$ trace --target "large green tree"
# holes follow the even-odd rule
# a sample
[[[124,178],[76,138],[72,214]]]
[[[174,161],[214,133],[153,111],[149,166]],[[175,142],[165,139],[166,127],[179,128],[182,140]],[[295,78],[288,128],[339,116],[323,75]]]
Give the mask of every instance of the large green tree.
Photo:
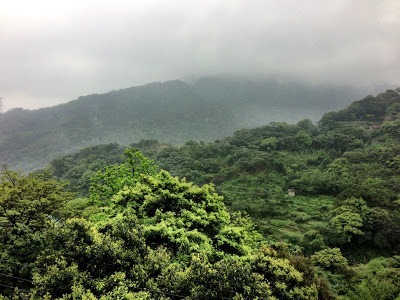
[[[51,174],[47,172],[39,172],[34,174],[26,175],[3,167],[0,173],[0,271],[3,275],[0,282],[3,286],[22,287],[31,286],[29,281],[32,265],[36,258],[45,246],[44,233],[50,223],[59,223],[59,209],[63,203],[67,202],[72,199],[73,195],[65,189],[66,183],[60,182],[51,178]],[[6,292],[11,290],[6,288]]]
[[[102,186],[101,201],[95,202],[103,208],[90,216],[89,220],[71,219],[61,224],[54,222],[46,232],[47,247],[36,260],[39,267],[34,273],[32,295],[38,298],[61,299],[72,299],[86,297],[90,299],[147,299],[176,299],[317,299],[317,291],[312,279],[306,279],[302,273],[293,266],[289,260],[262,243],[249,218],[228,212],[221,196],[217,195],[212,185],[199,186],[173,176],[165,171],[155,172],[152,162],[131,149],[127,154],[126,166],[115,166],[97,174],[94,183]],[[126,172],[120,172],[125,167],[132,171],[128,177]]]

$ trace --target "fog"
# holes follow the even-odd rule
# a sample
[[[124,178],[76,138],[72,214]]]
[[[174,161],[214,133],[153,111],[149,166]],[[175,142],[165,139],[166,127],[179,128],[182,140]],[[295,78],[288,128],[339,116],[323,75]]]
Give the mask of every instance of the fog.
[[[0,97],[4,97],[5,110],[13,107],[36,108],[53,105],[75,99],[81,95],[106,92],[111,90],[153,82],[174,79],[192,80],[204,76],[241,76],[245,77],[274,76],[284,80],[300,80],[316,84],[339,85],[353,85],[363,87],[386,85],[400,86],[400,33],[400,1],[351,0],[323,1],[312,0],[300,1],[235,0],[111,1],[23,1],[16,0],[3,3],[0,12]]]

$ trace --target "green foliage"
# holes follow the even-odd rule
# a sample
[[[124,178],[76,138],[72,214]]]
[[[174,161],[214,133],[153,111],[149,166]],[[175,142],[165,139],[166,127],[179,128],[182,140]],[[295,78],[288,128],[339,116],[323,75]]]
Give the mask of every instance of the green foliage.
[[[140,175],[144,175],[155,174],[156,170],[156,167],[153,162],[145,157],[136,149],[127,149],[125,152],[125,164],[109,166],[104,170],[100,170],[91,177],[90,197],[93,201],[105,203],[109,200],[125,186],[134,185],[140,177]]]
[[[304,253],[307,254],[311,254],[323,249],[325,246],[324,239],[320,232],[316,230],[310,230],[305,233],[303,238],[300,244],[304,249]]]
[[[44,172],[26,176],[14,171],[9,170],[7,167],[3,167],[0,173],[0,217],[3,228],[12,228],[19,225],[25,226],[34,231],[39,230],[44,224],[46,219],[50,216],[56,217],[57,213],[57,209],[61,206],[62,202],[70,200],[73,195],[65,190],[65,184],[51,178],[51,174]]]
[[[50,163],[50,167],[54,170],[54,175],[59,178],[70,181],[69,188],[74,191],[78,192],[82,195],[86,195],[88,193],[90,185],[90,179],[97,171],[101,170],[107,166],[121,163],[123,160],[121,156],[125,150],[122,147],[115,143],[113,144],[99,145],[82,149],[76,153],[57,158]]]
[[[339,248],[326,248],[328,249],[321,250],[317,252],[311,256],[311,260],[314,264],[323,268],[327,270],[344,269],[348,267],[347,259],[343,256]]]
[[[226,210],[221,197],[216,194],[212,186],[206,185],[201,188],[173,177],[167,171],[162,171],[154,176],[142,176],[140,181],[131,187],[125,187],[113,198],[113,202],[117,204],[116,210],[127,207],[134,209],[145,224],[144,233],[149,245],[165,245],[182,255],[194,252],[203,252],[210,255],[212,249],[229,253],[244,254],[249,252],[248,246],[253,240],[257,239],[257,235],[249,228],[234,225],[238,223],[246,224],[240,216],[232,220]]]
[[[63,203],[72,199],[73,194],[65,190],[66,184],[51,178],[51,175],[47,172],[41,172],[29,175],[24,175],[18,172],[10,170],[4,166],[0,174],[0,272],[8,276],[3,277],[1,283],[7,286],[12,286],[21,288],[22,290],[30,286],[30,268],[35,259],[45,247],[45,241],[44,234],[50,223],[59,223],[60,209]],[[6,288],[4,295],[14,293]],[[17,278],[22,278],[22,280],[14,280]]]
[[[399,256],[391,258],[377,258],[372,260],[367,264],[360,267],[357,274],[353,280],[354,282],[354,287],[343,299],[355,300],[355,299],[378,300],[398,299],[400,296],[400,288],[398,284],[400,278],[399,263]]]
[[[262,141],[260,145],[260,150],[271,151],[276,149],[277,145],[277,138],[273,137],[269,137],[262,140]]]
[[[250,219],[239,213],[230,214],[226,209],[222,197],[217,195],[212,185],[197,186],[171,175],[164,170],[157,173],[153,163],[136,150],[127,150],[125,163],[97,173],[94,182],[101,196],[101,213],[95,210],[86,219],[69,217],[77,214],[77,208],[84,208],[88,214],[89,204],[85,199],[71,200],[61,186],[58,195],[68,202],[59,215],[65,220],[52,218],[43,227],[34,227],[39,246],[30,257],[26,257],[24,262],[29,263],[28,272],[10,275],[8,285],[13,286],[12,278],[24,278],[24,295],[33,299],[170,299],[177,297],[191,299],[239,299],[258,298],[281,299],[317,299],[317,292],[312,273],[308,274],[311,279],[305,280],[302,273],[294,267],[288,259],[280,257],[277,252],[263,244]],[[6,192],[10,183],[20,176],[5,169],[7,179],[3,184]],[[3,274],[10,274],[12,263],[2,265]],[[11,253],[2,253],[2,258],[12,260]],[[31,193],[29,189],[20,194],[22,198]],[[56,187],[55,180],[49,179],[49,185]],[[10,295],[16,291],[6,290],[3,295]],[[5,246],[16,246],[5,240]],[[39,186],[46,186],[47,180]],[[19,258],[20,252],[14,258]]]
[[[388,108],[391,107],[395,103],[399,101],[399,94],[395,91],[389,90],[385,93],[381,93],[375,97],[371,96],[368,96],[362,100],[353,102],[349,107],[341,111],[337,112],[333,112],[324,115],[320,122],[324,126],[331,124],[335,121],[354,121],[358,120],[365,121],[373,121],[378,122],[382,121]]]
[[[360,236],[364,234],[362,230],[363,222],[362,218],[359,214],[347,211],[342,213],[335,216],[330,220],[329,225],[335,233],[339,238],[339,241],[343,241],[342,243],[346,242],[350,242],[353,236]]]
[[[114,144],[85,149],[76,154],[57,159],[53,164],[57,177],[70,179],[72,187],[89,198],[67,199],[62,208],[55,209],[42,227],[17,225],[12,234],[20,237],[10,242],[20,255],[25,255],[29,268],[19,271],[10,261],[2,269],[5,274],[16,274],[35,282],[24,285],[39,297],[89,298],[117,298],[168,299],[173,294],[192,299],[246,299],[250,298],[315,299],[317,287],[319,299],[372,299],[392,299],[396,297],[396,272],[366,271],[361,263],[380,255],[398,255],[400,250],[400,175],[397,161],[400,153],[396,128],[398,95],[389,91],[376,97],[369,97],[343,111],[326,115],[316,127],[310,120],[299,121],[296,125],[277,122],[259,128],[240,130],[231,137],[207,143],[190,140],[179,148],[152,140],[144,140],[134,145],[168,171],[157,172],[153,163],[136,150],[130,150],[125,156],[125,162],[120,158],[121,148]],[[276,250],[260,245],[261,237],[253,228],[258,229]],[[383,265],[391,271],[396,268],[394,260]],[[296,189],[296,197],[286,195],[287,189]],[[33,255],[22,249],[28,245]],[[15,217],[11,210],[8,221]],[[86,219],[68,219],[81,216]],[[9,251],[4,258],[9,259]]]

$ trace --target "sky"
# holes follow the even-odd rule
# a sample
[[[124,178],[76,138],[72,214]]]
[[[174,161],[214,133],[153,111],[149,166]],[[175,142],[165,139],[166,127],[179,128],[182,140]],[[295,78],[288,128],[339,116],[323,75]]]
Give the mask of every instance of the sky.
[[[312,0],[136,0],[70,0],[66,1],[44,0],[13,0],[3,2],[0,11],[0,95],[3,99],[5,109],[21,107],[30,109],[54,105],[75,99],[80,96],[134,86],[156,81],[164,81],[177,79],[188,80],[205,76],[230,76],[249,77],[274,75],[282,79],[301,80],[316,84],[340,85],[347,84],[362,86],[389,84],[395,87],[400,85],[400,0],[334,0],[330,1]]]

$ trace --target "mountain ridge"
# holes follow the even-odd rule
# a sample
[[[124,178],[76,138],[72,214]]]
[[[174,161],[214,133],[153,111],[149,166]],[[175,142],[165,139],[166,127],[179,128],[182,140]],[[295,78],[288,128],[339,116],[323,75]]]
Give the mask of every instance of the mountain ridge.
[[[275,81],[245,81],[226,79],[207,78],[191,85],[179,80],[149,83],[145,85],[116,90],[101,94],[90,94],[64,104],[36,110],[15,109],[0,115],[0,164],[7,164],[11,167],[31,171],[42,167],[57,156],[89,146],[115,142],[126,145],[145,139],[156,139],[165,143],[182,144],[188,140],[209,141],[231,135],[235,130],[258,126],[274,121],[295,122],[305,118],[317,120],[315,116],[323,114],[335,99],[341,98],[330,91],[306,86],[300,89],[301,85],[290,87],[282,85]],[[303,106],[294,106],[292,102],[303,98]],[[348,90],[344,93],[350,98],[354,95]],[[315,105],[320,100],[321,106]]]

